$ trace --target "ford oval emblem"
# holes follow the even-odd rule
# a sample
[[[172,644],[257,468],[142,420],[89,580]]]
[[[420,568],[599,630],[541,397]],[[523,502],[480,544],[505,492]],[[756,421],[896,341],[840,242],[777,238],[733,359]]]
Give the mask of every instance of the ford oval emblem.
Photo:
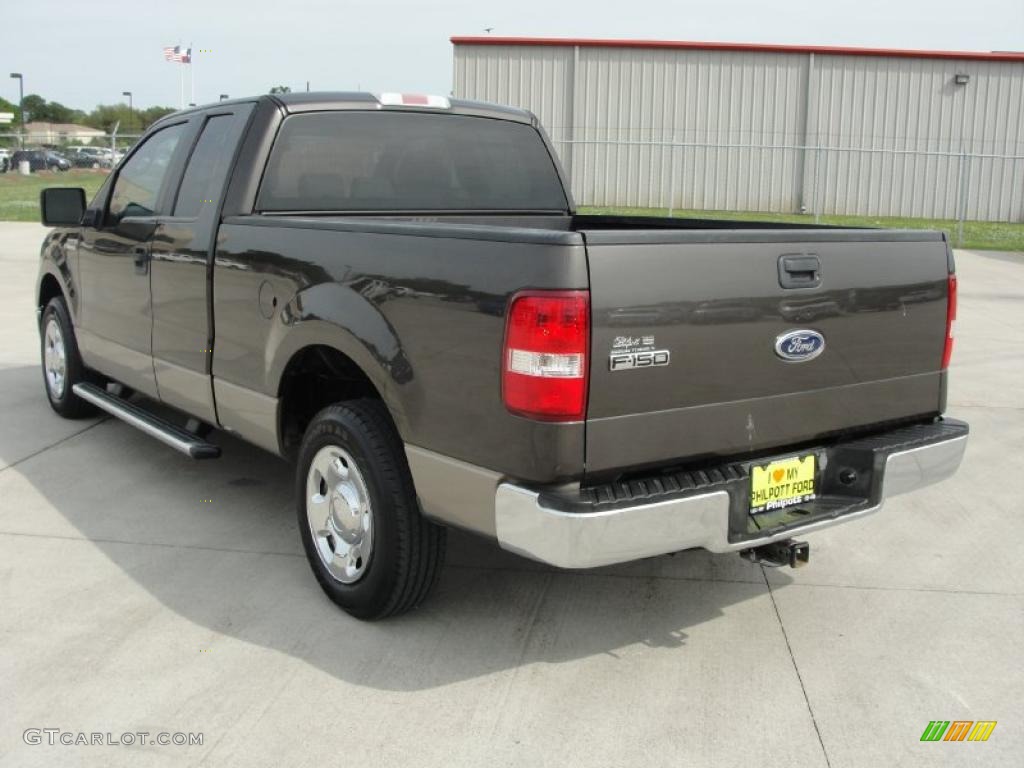
[[[793,330],[778,336],[775,343],[775,352],[783,360],[789,362],[803,362],[811,360],[817,357],[825,350],[825,338],[819,333],[812,330]]]

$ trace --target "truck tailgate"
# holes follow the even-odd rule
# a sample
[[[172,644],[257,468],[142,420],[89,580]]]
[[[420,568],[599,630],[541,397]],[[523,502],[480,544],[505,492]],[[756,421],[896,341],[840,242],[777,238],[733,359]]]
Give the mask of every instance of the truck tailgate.
[[[712,232],[645,230],[585,230],[591,283],[592,351],[586,445],[588,473],[692,458],[744,454],[807,441],[852,428],[940,412],[944,405],[944,373],[940,370],[945,338],[950,255],[941,233],[861,230],[723,230]],[[776,350],[777,339],[791,331],[819,333],[825,342],[820,354],[800,362],[783,360]],[[817,275],[802,273],[817,264]]]

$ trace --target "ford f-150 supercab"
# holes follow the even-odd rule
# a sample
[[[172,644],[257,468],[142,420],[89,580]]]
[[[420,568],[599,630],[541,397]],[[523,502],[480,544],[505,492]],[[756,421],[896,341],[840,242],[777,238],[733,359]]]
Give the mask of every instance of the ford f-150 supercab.
[[[68,418],[106,411],[195,459],[219,456],[214,429],[227,431],[295,463],[298,525],[313,573],[328,596],[355,617],[378,618],[408,610],[423,599],[439,575],[448,525],[490,537],[507,550],[563,568],[588,568],[700,547],[772,564],[802,565],[809,549],[792,537],[875,512],[887,498],[940,480],[956,470],[966,446],[968,425],[943,417],[957,293],[952,252],[943,233],[670,218],[580,215],[547,136],[530,112],[486,104],[402,94],[306,93],[227,101],[170,115],[152,126],[88,204],[81,189],[43,190],[43,222],[53,227],[43,243],[37,294],[44,388],[53,410]]]

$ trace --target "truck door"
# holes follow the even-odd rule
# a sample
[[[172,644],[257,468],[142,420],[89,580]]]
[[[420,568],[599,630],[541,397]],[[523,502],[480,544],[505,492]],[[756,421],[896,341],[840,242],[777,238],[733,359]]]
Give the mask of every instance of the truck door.
[[[196,136],[170,205],[171,215],[160,218],[154,234],[152,248],[152,334],[153,366],[161,400],[210,423],[217,422],[210,373],[213,339],[213,321],[210,280],[215,240],[222,198],[232,162],[253,104],[238,104],[215,108],[194,116]]]
[[[183,140],[188,130],[187,120],[160,129],[146,138],[118,171],[95,225],[83,227],[78,256],[82,291],[79,341],[84,363],[152,397],[157,395],[151,352],[152,319],[150,289],[150,250],[159,215],[167,206],[168,184],[175,168],[182,160]]]

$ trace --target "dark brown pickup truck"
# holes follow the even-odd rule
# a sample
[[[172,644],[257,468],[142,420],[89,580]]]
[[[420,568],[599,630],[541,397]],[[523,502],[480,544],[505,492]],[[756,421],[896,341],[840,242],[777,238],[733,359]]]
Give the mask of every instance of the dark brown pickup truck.
[[[490,537],[508,550],[564,568],[592,567],[698,547],[774,563],[802,564],[809,550],[791,537],[872,513],[888,497],[938,481],[956,471],[966,445],[967,425],[944,417],[956,287],[951,249],[941,233],[577,214],[552,146],[531,113],[438,97],[345,93],[262,96],[175,113],[152,127],[87,205],[81,189],[49,189],[42,194],[43,222],[55,228],[43,244],[37,295],[46,393],[55,411],[68,418],[105,410],[196,459],[220,455],[211,430],[222,429],[295,462],[299,529],[314,573],[326,593],[353,616],[376,618],[407,610],[422,600],[439,574],[449,524]]]

